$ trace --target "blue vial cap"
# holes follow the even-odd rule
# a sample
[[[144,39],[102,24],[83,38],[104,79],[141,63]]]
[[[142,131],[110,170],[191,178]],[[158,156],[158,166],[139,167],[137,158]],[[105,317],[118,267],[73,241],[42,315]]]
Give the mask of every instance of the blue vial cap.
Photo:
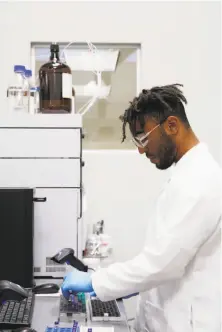
[[[15,65],[14,68],[14,72],[19,73],[24,73],[25,71],[25,66],[19,65]]]
[[[26,77],[31,77],[32,75],[32,71],[30,70],[26,70],[25,73]]]
[[[38,92],[37,88],[35,87],[31,87],[30,89],[30,93],[31,92],[35,93]]]

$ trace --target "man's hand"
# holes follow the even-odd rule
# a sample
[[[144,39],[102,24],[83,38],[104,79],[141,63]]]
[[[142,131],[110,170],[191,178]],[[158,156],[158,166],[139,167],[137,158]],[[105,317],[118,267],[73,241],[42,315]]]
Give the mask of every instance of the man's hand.
[[[75,293],[81,292],[85,293],[89,293],[94,291],[92,285],[91,276],[90,274],[86,272],[82,272],[75,269],[72,270],[64,279],[64,281],[61,287],[62,292],[64,297],[67,299],[69,298],[70,292],[71,291]]]

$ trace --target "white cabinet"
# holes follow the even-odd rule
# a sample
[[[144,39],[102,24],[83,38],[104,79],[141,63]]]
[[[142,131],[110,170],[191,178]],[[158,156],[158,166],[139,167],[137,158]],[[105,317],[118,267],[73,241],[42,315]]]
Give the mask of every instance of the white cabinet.
[[[43,115],[17,114],[14,116],[0,116],[0,187],[30,187],[35,189],[34,206],[34,275],[40,277],[63,277],[69,267],[58,265],[50,260],[51,257],[63,248],[70,247],[74,249],[77,256],[81,259],[82,249],[79,245],[82,234],[78,232],[81,221],[82,201],[81,193],[82,181],[82,123],[80,115]]]

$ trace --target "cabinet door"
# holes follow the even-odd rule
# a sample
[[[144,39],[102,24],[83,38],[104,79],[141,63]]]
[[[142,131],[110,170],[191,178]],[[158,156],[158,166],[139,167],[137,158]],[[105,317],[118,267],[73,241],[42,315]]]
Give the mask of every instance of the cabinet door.
[[[0,159],[0,171],[1,175],[0,180],[0,186],[5,187],[80,187],[81,175],[81,159]]]
[[[73,248],[76,253],[77,247],[77,226],[79,211],[79,197],[80,193],[78,189],[70,189],[68,188],[58,189],[52,188],[54,189],[36,189],[34,197],[35,202],[34,209],[34,276],[44,276],[63,277],[65,273],[68,270],[66,265],[58,265],[50,260],[50,258],[62,249],[68,247]]]
[[[22,128],[18,129],[14,128],[5,128],[7,129],[0,128],[0,157],[9,158],[51,158],[55,157],[60,158],[67,158],[72,157],[79,158],[81,153],[81,132],[80,128],[74,129],[67,128],[63,129],[55,128],[46,128],[48,129],[40,128]]]

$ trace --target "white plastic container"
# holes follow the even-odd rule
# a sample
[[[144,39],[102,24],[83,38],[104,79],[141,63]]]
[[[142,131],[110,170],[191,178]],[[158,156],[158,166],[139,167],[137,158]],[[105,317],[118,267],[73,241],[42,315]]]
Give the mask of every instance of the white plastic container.
[[[101,267],[106,267],[113,263],[114,262],[113,249],[113,245],[111,236],[108,235],[103,233],[104,229],[104,221],[102,220],[93,225],[93,234],[90,234],[87,239],[85,249],[84,259],[84,263],[94,269],[97,269]]]
[[[112,238],[107,234],[100,234],[100,243],[101,241],[100,248],[100,254],[102,258],[110,257],[113,253]]]

